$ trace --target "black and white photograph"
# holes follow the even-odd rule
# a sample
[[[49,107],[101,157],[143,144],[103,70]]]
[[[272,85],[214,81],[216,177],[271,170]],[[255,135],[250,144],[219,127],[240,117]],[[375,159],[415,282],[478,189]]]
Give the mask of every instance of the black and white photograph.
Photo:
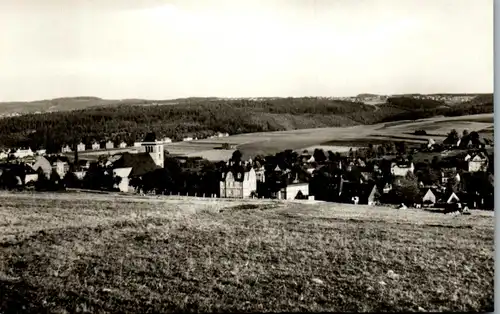
[[[494,0],[0,0],[0,313],[172,313],[469,312],[493,312],[495,267],[494,162]]]

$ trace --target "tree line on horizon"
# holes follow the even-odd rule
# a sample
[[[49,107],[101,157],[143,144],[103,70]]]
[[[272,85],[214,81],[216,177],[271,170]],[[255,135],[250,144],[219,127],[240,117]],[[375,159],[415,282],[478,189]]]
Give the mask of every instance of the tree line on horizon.
[[[75,146],[79,142],[89,144],[95,141],[104,141],[111,140],[117,144],[122,141],[130,144],[143,138],[149,132],[154,131],[160,137],[169,137],[176,141],[188,136],[203,138],[219,132],[233,134],[275,131],[281,131],[293,128],[336,127],[404,120],[412,120],[440,115],[451,116],[493,112],[493,97],[482,97],[480,102],[469,102],[458,105],[448,106],[439,101],[406,97],[389,98],[387,102],[376,107],[362,103],[311,97],[252,100],[202,100],[176,105],[133,106],[129,105],[91,108],[82,110],[25,115],[0,119],[0,147],[30,147],[34,149],[45,148],[50,153],[58,152],[63,145]]]

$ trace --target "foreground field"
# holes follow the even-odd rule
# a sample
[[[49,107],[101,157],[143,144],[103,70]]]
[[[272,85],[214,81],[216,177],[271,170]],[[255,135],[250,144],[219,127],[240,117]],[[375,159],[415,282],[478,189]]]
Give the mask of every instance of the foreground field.
[[[493,213],[475,211],[472,215],[455,217],[420,211],[326,203],[289,203],[258,200],[242,201],[124,197],[108,195],[34,194],[0,194],[0,294],[0,313],[20,309],[24,312],[129,312],[144,313],[188,310],[201,311],[422,311],[492,311],[494,266],[493,247]]]

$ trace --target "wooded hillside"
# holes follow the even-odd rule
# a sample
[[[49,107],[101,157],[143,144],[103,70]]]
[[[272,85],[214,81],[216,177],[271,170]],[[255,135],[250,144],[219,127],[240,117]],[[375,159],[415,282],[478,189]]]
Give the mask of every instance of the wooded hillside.
[[[233,100],[195,99],[181,104],[144,106],[138,105],[130,105],[99,107],[80,110],[26,115],[0,119],[0,145],[8,147],[29,146],[33,149],[41,147],[47,148],[49,152],[59,149],[61,145],[67,144],[72,145],[81,141],[88,144],[93,141],[111,140],[117,143],[123,140],[130,144],[141,139],[147,132],[154,131],[159,136],[167,136],[175,140],[181,139],[186,136],[205,137],[220,132],[234,134],[307,128],[344,126],[402,120],[425,118],[438,115],[462,115],[476,113],[493,112],[493,101],[492,96],[448,108],[438,101],[421,100],[402,97],[390,98],[386,104],[375,106],[358,103],[320,98],[284,98],[257,100]]]

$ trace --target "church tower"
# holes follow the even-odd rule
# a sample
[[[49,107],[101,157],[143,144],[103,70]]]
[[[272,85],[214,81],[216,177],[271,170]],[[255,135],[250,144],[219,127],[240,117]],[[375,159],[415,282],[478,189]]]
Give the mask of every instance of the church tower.
[[[147,134],[144,140],[141,144],[142,151],[148,153],[152,158],[156,165],[162,168],[164,168],[164,146],[162,142],[157,142],[156,139],[155,133],[150,133],[148,134]]]

